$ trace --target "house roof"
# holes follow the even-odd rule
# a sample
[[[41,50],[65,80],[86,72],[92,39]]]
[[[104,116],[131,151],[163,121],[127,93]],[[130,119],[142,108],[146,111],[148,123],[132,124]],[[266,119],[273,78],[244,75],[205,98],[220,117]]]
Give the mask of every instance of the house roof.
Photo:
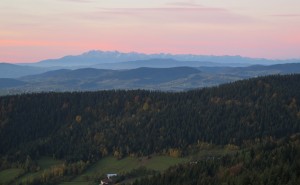
[[[100,181],[102,182],[100,183],[104,184],[108,184],[112,183],[112,180],[107,178],[104,179]]]

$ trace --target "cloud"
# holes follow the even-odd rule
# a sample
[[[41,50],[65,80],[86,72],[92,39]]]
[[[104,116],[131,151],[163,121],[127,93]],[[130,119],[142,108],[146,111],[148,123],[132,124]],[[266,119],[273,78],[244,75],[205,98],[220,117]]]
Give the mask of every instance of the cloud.
[[[90,3],[94,1],[91,0],[58,0],[61,1],[71,2],[80,3]]]
[[[203,7],[202,5],[195,3],[193,2],[195,1],[190,1],[188,2],[178,2],[166,3],[167,6],[171,6],[184,7]]]
[[[279,17],[300,17],[300,14],[274,14],[270,16]]]
[[[254,22],[253,18],[234,13],[226,9],[218,8],[212,8],[198,5],[194,6],[175,6],[169,7],[147,8],[101,8],[96,11],[87,13],[80,16],[85,19],[100,20],[104,20],[106,19],[110,21],[114,19],[119,20],[131,20],[147,22],[153,22],[160,23],[158,22],[173,23],[199,23],[222,24],[237,24]]]

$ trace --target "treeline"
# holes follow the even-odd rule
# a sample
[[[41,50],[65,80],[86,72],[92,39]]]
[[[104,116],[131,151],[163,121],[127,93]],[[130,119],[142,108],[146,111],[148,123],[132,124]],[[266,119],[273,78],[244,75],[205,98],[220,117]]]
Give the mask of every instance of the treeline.
[[[235,82],[217,87],[178,93],[166,92],[158,92],[139,90],[126,91],[122,90],[93,92],[59,93],[47,93],[19,95],[0,97],[0,147],[1,163],[17,161],[25,162],[28,155],[34,160],[40,156],[49,156],[70,161],[94,161],[106,155],[115,155],[118,159],[128,155],[137,156],[147,155],[155,153],[167,153],[171,151],[175,155],[185,155],[188,148],[199,142],[205,142],[222,145],[231,144],[240,146],[251,140],[262,138],[268,136],[279,138],[300,132],[300,75],[288,75],[284,76],[270,76]]]
[[[242,185],[265,185],[263,184],[272,185],[291,185],[300,184],[300,135],[294,135],[296,136],[275,141],[271,139],[267,140],[246,150],[237,153],[233,156],[225,156],[219,159],[213,159],[198,161],[192,163],[180,165],[169,169],[164,173],[141,179],[134,182],[133,185],[161,185],[165,184],[180,185]]]

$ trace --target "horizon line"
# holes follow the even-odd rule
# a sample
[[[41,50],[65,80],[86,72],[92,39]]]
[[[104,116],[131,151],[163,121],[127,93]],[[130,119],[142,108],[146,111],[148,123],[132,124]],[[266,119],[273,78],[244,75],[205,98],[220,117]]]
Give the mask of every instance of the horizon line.
[[[24,61],[26,62],[18,61],[14,62],[6,61],[0,61],[0,63],[20,64],[27,64],[36,63],[47,60],[54,60],[61,59],[65,57],[74,56],[79,56],[90,53],[91,52],[108,52],[106,53],[112,52],[110,53],[116,52],[114,53],[129,54],[133,53],[135,54],[154,55],[169,55],[176,56],[185,55],[189,55],[197,57],[203,56],[212,57],[237,57],[253,59],[262,60],[282,61],[287,60],[300,60],[300,56],[299,58],[274,58],[258,57],[254,57],[239,55],[229,55],[223,54],[225,55],[204,54],[186,53],[181,53],[161,52],[145,52],[131,51],[125,52],[127,51],[115,50],[106,50],[96,49],[92,49],[84,52],[82,52],[78,54],[67,54],[59,57],[53,58],[47,58],[36,61]]]

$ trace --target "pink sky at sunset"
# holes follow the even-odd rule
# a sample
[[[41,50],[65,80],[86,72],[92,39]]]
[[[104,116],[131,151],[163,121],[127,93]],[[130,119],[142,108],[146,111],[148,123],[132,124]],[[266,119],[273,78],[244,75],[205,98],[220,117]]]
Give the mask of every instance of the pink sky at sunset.
[[[0,62],[35,62],[45,59],[80,54],[89,50],[118,50],[124,52],[134,51],[148,53],[186,53],[206,55],[238,55],[250,57],[279,59],[300,58],[300,0],[267,0],[263,1],[255,0],[245,0],[241,1],[231,0],[196,0],[192,1],[154,0],[149,1],[139,0],[109,0],[105,1],[95,0],[1,0],[0,5]]]

